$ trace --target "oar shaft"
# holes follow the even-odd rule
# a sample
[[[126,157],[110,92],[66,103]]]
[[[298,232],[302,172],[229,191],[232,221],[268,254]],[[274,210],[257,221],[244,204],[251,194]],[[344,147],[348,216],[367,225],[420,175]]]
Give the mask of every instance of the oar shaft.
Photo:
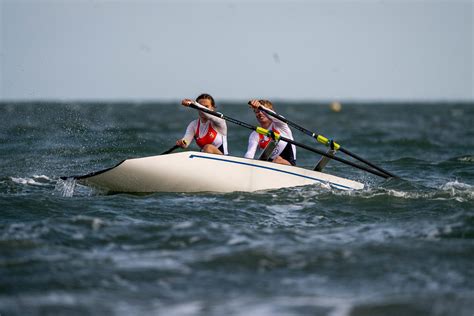
[[[262,106],[259,106],[258,110],[260,110],[271,116],[272,116],[285,123],[286,123],[291,126],[312,137],[316,138],[318,135],[315,133],[306,129],[295,123],[290,121],[284,117],[278,114],[273,112]]]
[[[390,177],[397,178],[397,176],[390,172],[378,166],[377,166],[361,157],[349,151],[342,147],[340,147],[339,150],[344,153],[360,161],[377,170],[383,173],[384,173]]]
[[[319,142],[327,146],[331,145],[331,141],[325,137],[316,133],[306,129],[282,116],[271,111],[260,105],[259,110],[263,111],[269,115],[272,116],[302,132],[314,138]],[[385,174],[389,177],[398,177],[390,172],[380,167],[353,153],[336,143],[332,143],[335,145],[335,149],[339,150],[353,158],[358,160],[379,171]],[[338,160],[334,158],[334,156],[333,159]]]
[[[165,155],[170,153],[179,148],[181,147],[177,145],[176,145],[171,148],[160,154],[161,155]]]
[[[330,158],[354,167],[365,171],[384,178],[389,178],[386,174],[379,172],[345,159],[330,155],[325,152],[309,146],[303,144],[287,138],[282,136],[278,136],[278,139],[282,140],[294,145]],[[266,131],[270,137],[275,137],[275,134],[262,128],[257,128],[257,127],[238,120],[224,115],[224,114],[210,110],[206,108],[198,106],[194,104],[190,104],[190,107],[204,112],[211,115],[218,117],[236,124],[258,132],[265,134]]]
[[[282,140],[307,150],[324,156],[354,167],[384,178],[390,178],[387,174],[379,172],[380,171],[373,170],[364,166],[360,165],[348,160],[335,156],[329,154],[325,152],[290,139],[280,136],[280,140]]]
[[[271,116],[272,116],[285,123],[306,134],[316,139],[319,143],[329,146],[331,145],[331,140],[330,140],[322,135],[320,135],[315,132],[313,132],[293,122],[278,114],[273,112],[262,106],[261,105],[258,109],[266,113]],[[333,143],[334,149],[339,150],[340,146],[340,145],[334,142]]]

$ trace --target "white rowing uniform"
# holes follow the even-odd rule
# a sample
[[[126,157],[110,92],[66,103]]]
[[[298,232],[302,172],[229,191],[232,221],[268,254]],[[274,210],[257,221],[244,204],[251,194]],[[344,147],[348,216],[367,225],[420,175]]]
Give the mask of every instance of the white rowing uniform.
[[[199,118],[190,122],[183,137],[186,142],[186,148],[191,143],[194,138],[198,146],[202,149],[205,145],[210,144],[214,145],[217,148],[225,155],[229,154],[228,153],[227,142],[227,126],[225,120],[211,115],[204,112],[202,112],[206,117],[208,121],[204,122]],[[204,108],[206,108],[201,105],[196,105]]]
[[[254,131],[249,135],[248,147],[247,151],[244,156],[247,158],[253,159],[258,148],[263,149],[267,146],[271,139],[268,137],[260,134]],[[272,160],[279,156],[285,159],[294,165],[296,161],[296,149],[295,145],[286,143],[285,141],[279,141],[277,145],[271,154],[270,159]],[[262,114],[266,115],[272,122],[268,129],[278,133],[282,136],[289,139],[293,140],[292,132],[287,123],[285,123],[264,113]],[[273,112],[272,110],[268,109],[268,110]]]

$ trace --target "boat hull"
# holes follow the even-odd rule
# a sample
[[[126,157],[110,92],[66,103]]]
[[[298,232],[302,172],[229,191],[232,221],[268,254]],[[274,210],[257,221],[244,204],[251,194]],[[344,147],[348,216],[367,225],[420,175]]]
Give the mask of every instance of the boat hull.
[[[230,156],[218,155],[189,151],[178,153],[125,160],[115,167],[76,178],[82,183],[114,192],[133,192],[138,193],[161,192],[233,192],[237,191],[248,192],[316,184],[318,183],[342,190],[362,189],[364,185],[358,182],[327,174],[297,167],[277,164],[269,162]]]

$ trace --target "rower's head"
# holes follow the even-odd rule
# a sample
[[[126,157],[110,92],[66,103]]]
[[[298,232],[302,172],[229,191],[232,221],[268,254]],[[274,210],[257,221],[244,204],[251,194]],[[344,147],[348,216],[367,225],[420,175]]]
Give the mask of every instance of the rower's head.
[[[262,99],[258,101],[260,102],[259,103],[263,106],[269,109],[273,110],[273,105],[271,101]]]
[[[266,128],[270,125],[272,121],[269,118],[264,112],[257,109],[255,109],[254,112],[257,120],[262,127]],[[262,99],[263,100],[258,100],[260,104],[266,108],[273,110],[273,105],[271,101]]]
[[[204,94],[199,95],[196,99],[197,102],[203,106],[204,106],[211,110],[215,110],[216,108],[214,99],[211,95],[207,94],[204,93]]]
[[[213,111],[216,109],[215,102],[214,98],[209,94],[203,93],[196,98],[196,101],[201,105]],[[206,118],[203,112],[199,111],[199,116],[203,119],[205,120]]]

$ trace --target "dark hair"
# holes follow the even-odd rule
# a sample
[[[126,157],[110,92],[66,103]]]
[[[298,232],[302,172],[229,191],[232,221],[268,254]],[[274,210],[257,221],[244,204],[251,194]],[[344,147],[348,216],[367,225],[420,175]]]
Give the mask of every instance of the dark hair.
[[[197,102],[202,99],[207,99],[211,101],[211,104],[214,108],[215,106],[215,102],[213,97],[209,94],[204,93],[200,95],[199,95],[196,100]]]

